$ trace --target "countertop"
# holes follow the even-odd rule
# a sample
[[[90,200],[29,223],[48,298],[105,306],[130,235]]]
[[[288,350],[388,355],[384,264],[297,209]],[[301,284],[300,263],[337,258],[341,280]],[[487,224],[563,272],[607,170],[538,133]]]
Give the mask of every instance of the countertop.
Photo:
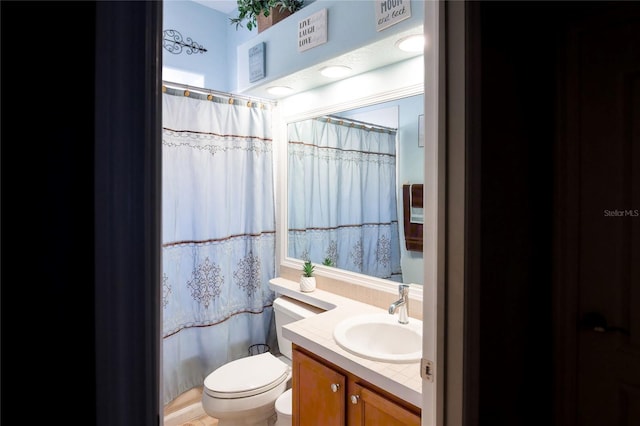
[[[361,314],[378,313],[389,313],[383,309],[318,289],[308,293],[299,291],[299,283],[279,277],[270,280],[269,287],[278,294],[288,296],[325,310],[325,312],[283,326],[283,337],[372,384],[381,388],[418,407],[422,408],[422,381],[420,377],[420,362],[406,363],[391,363],[369,360],[351,353],[341,348],[333,338],[333,330],[340,321],[348,317]]]

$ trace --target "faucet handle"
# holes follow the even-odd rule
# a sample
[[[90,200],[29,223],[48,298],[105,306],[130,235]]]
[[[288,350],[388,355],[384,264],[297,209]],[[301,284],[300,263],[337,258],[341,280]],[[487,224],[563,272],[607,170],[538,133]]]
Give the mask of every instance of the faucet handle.
[[[398,288],[399,290],[399,295],[405,297],[403,296],[407,296],[409,291],[410,286],[407,284],[400,284]]]

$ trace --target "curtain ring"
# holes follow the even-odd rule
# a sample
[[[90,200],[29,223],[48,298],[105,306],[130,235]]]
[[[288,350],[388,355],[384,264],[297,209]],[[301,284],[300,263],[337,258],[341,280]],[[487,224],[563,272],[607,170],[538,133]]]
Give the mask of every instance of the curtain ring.
[[[162,85],[162,92],[165,93],[167,92],[167,87],[164,85]]]
[[[210,93],[207,97],[208,100],[211,101],[213,100],[213,95],[211,94]]]
[[[247,102],[247,107],[251,108],[252,106],[252,102],[250,101]]]
[[[189,97],[190,95],[190,93],[188,89],[185,89],[183,93],[185,97]]]
[[[229,104],[233,104],[233,98],[229,98],[228,102]]]

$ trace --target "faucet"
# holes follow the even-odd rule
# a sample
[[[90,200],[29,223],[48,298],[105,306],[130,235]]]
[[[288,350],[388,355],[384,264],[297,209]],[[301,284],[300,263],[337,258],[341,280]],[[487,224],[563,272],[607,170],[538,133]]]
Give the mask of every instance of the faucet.
[[[389,310],[389,314],[393,315],[399,310],[398,322],[401,324],[409,324],[408,316],[409,296],[408,298],[409,289],[409,285],[405,284],[401,284],[399,287],[399,291],[400,299],[390,305]]]

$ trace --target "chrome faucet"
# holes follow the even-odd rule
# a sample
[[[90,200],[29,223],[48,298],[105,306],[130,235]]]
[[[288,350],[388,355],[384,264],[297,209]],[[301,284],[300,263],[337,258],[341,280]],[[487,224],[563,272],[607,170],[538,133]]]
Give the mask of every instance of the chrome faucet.
[[[408,298],[409,289],[409,285],[405,284],[401,284],[399,287],[399,291],[400,299],[390,305],[389,310],[389,314],[394,315],[399,309],[398,316],[398,322],[402,324],[409,324],[408,316],[409,296]]]

